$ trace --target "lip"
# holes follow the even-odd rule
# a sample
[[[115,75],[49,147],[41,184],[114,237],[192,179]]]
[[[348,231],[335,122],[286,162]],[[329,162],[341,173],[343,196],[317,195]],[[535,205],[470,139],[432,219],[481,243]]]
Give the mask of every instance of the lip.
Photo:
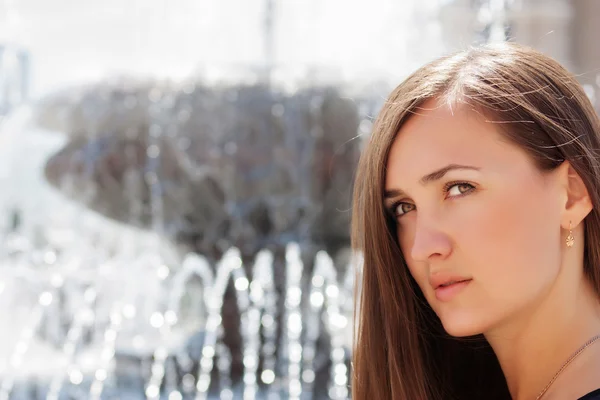
[[[472,278],[443,271],[440,271],[429,276],[429,282],[435,292],[436,298],[441,301],[449,301],[467,286],[472,279]],[[452,282],[456,282],[448,286],[447,284]]]
[[[440,286],[445,285],[451,282],[460,282],[465,281],[473,279],[466,276],[462,276],[454,274],[447,272],[439,271],[429,276],[429,282],[431,286],[434,290],[438,289]]]
[[[444,302],[450,301],[457,295],[467,286],[468,286],[472,279],[464,279],[466,280],[459,281],[450,285],[446,286],[438,286],[435,290],[435,295],[438,300]]]

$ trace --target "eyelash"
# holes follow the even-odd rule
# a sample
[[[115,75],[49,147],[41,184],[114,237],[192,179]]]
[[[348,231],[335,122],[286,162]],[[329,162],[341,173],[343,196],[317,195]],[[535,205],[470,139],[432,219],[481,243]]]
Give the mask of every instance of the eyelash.
[[[452,197],[455,198],[462,197],[472,192],[476,187],[476,186],[468,182],[462,181],[452,181],[447,183],[443,186],[443,190],[447,197],[448,192],[452,187],[457,186],[468,186],[469,190],[458,195]],[[405,201],[395,201],[390,207],[388,211],[393,218],[398,218],[405,214],[397,215],[396,212],[397,208],[402,204],[406,203]]]

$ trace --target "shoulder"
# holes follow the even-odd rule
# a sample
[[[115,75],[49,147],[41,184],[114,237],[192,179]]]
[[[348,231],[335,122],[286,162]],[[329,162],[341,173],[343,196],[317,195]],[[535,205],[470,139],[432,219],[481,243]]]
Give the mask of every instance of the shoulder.
[[[578,400],[600,400],[600,388],[598,389],[593,391],[579,398]]]

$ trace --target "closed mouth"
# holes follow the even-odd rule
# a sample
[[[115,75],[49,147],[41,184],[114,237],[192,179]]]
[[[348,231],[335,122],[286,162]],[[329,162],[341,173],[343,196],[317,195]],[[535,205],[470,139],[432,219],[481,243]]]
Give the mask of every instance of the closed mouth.
[[[455,284],[469,281],[470,279],[464,279],[466,280],[451,281],[440,285],[438,288],[442,287],[446,287]]]

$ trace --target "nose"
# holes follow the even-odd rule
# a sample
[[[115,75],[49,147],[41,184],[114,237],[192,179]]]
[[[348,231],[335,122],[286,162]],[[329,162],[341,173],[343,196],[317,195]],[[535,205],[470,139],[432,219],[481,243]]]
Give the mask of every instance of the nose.
[[[439,223],[432,218],[428,219],[418,218],[415,228],[412,245],[410,251],[411,258],[416,261],[426,262],[435,259],[443,259],[449,256],[452,251],[452,243],[448,234],[441,229]]]

